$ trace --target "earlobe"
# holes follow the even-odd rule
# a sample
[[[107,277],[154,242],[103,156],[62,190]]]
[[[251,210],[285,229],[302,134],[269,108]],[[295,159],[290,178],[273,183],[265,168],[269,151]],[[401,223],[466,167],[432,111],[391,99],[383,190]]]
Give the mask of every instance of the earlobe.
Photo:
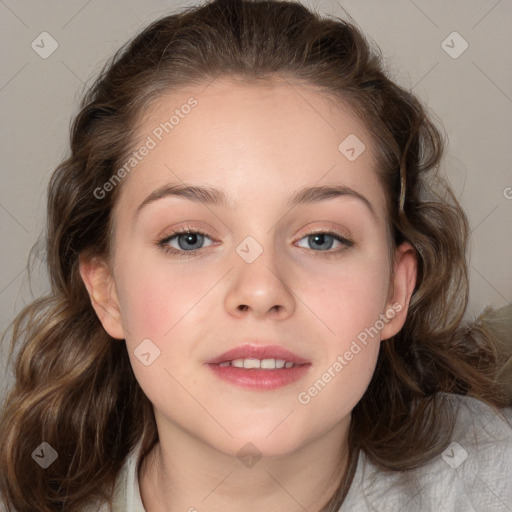
[[[79,264],[80,274],[87,290],[93,307],[98,317],[104,328],[111,337],[119,339],[125,339],[125,331],[122,325],[121,313],[114,280],[108,265],[103,259],[98,257],[86,258],[81,256]]]
[[[404,242],[396,249],[395,268],[394,276],[390,288],[390,296],[386,305],[386,310],[385,314],[391,319],[381,331],[381,340],[387,339],[398,333],[403,326],[405,322],[411,297],[416,284],[417,274],[417,253],[410,243]]]

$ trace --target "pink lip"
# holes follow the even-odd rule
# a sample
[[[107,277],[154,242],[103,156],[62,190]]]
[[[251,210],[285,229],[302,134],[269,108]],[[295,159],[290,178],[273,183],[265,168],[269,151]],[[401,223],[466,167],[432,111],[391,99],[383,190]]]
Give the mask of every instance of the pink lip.
[[[277,345],[256,345],[248,343],[238,347],[236,347],[206,362],[209,364],[219,364],[226,361],[231,361],[237,359],[246,359],[250,358],[257,359],[280,359],[298,364],[307,364],[311,362]]]
[[[297,381],[305,375],[311,366],[310,362],[283,348],[275,345],[262,346],[247,344],[228,351],[217,357],[207,362],[207,366],[222,380],[241,387],[261,391],[275,389]],[[220,366],[220,363],[237,359],[251,359],[281,359],[295,364],[292,368],[287,368],[267,370],[253,368],[249,369],[230,366]]]

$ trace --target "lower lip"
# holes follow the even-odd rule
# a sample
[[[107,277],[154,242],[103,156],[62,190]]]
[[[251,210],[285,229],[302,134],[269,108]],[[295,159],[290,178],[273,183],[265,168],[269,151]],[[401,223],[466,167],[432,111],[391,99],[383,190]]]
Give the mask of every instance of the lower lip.
[[[270,370],[237,368],[232,366],[220,366],[217,364],[207,364],[217,376],[226,381],[244,388],[256,390],[272,390],[295,382],[302,378],[307,372],[312,365],[309,363],[287,368]]]

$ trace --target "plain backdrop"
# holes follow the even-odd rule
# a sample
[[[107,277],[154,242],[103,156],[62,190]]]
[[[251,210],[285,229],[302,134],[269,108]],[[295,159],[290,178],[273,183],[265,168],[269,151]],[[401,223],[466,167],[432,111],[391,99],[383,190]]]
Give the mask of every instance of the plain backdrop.
[[[470,277],[471,292],[467,316],[473,319],[487,304],[499,308],[512,300],[512,136],[512,30],[512,0],[397,0],[385,2],[378,0],[324,0],[304,3],[320,12],[345,18],[349,14],[370,39],[379,44],[392,75],[397,82],[413,90],[442,121],[449,142],[443,167],[468,215],[472,231]],[[52,171],[68,152],[70,119],[77,113],[78,102],[86,87],[91,84],[107,58],[151,21],[191,3],[156,0],[104,0],[56,1],[0,0],[2,64],[0,71],[1,139],[0,236],[0,330],[4,330],[24,304],[47,289],[43,254],[35,258],[30,288],[26,268],[28,253],[44,231],[46,186]],[[47,51],[51,40],[42,32],[47,32],[59,47],[49,56],[43,59],[31,45],[45,37]],[[0,384],[4,392],[11,379],[6,372]],[[4,374],[5,346],[0,371]]]

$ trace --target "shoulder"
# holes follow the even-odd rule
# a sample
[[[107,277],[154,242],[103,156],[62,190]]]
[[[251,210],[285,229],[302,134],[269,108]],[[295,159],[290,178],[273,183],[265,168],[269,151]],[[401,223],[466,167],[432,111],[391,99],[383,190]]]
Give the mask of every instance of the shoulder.
[[[385,472],[372,465],[364,453],[360,453],[357,469],[350,490],[340,511],[376,511],[383,512],[401,510],[413,512],[509,512],[512,508],[512,408],[506,408],[498,412],[483,402],[466,396],[443,394],[445,399],[445,412],[453,414],[454,428],[450,441],[442,453],[419,468],[402,472],[394,471]]]
[[[140,447],[138,444],[134,449],[127,457],[117,477],[115,486],[112,512],[145,512],[141,499],[137,471],[137,465],[140,453]]]

